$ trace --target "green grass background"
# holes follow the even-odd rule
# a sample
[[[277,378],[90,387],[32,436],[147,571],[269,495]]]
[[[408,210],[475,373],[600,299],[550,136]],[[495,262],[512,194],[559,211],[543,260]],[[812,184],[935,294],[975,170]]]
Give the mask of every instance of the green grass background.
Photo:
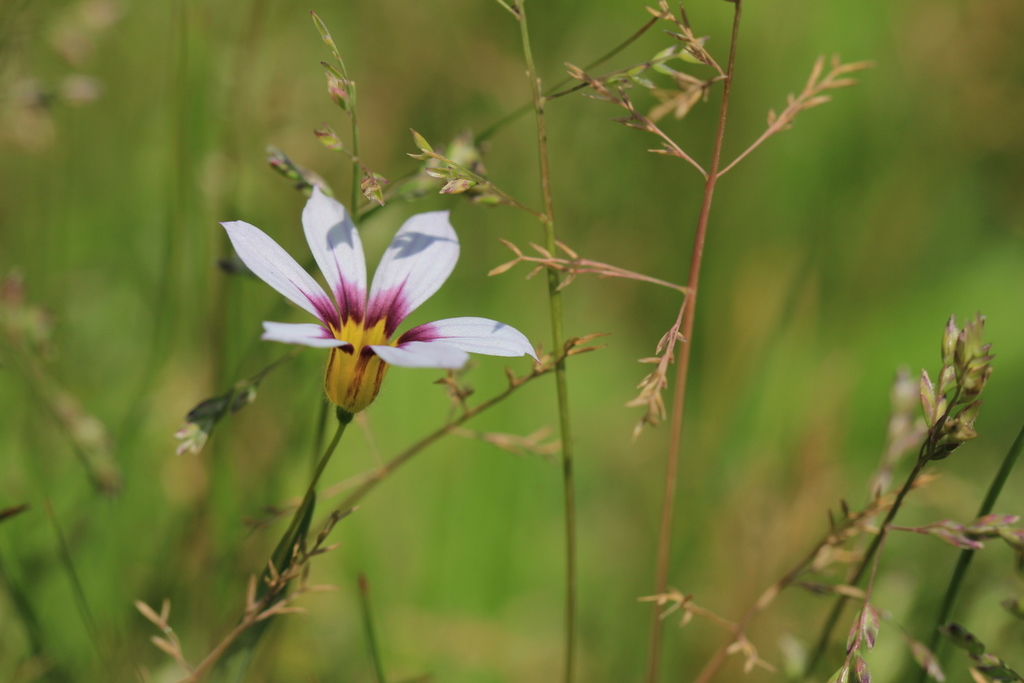
[[[358,86],[363,158],[390,179],[415,169],[410,127],[437,144],[465,129],[480,130],[529,99],[515,21],[494,2],[354,0],[312,6],[290,0],[123,2],[121,21],[94,35],[95,53],[76,66],[59,56],[61,22],[75,21],[80,3],[3,0],[0,14],[0,273],[21,269],[30,301],[53,312],[56,355],[45,367],[110,429],[125,485],[117,497],[99,496],[12,358],[0,358],[0,507],[28,502],[32,510],[0,524],[0,680],[132,681],[144,668],[152,681],[176,681],[177,667],[147,641],[157,631],[134,610],[132,601],[172,602],[171,622],[195,662],[231,628],[241,610],[247,576],[260,570],[284,525],[249,534],[242,519],[301,494],[308,479],[325,354],[311,349],[264,381],[255,404],[220,425],[203,454],[175,457],[173,433],[190,407],[273,360],[285,347],[252,341],[279,296],[258,281],[225,277],[213,264],[227,244],[217,221],[243,219],[263,228],[301,260],[306,254],[298,219],[304,199],[264,164],[264,145],[275,144],[348,196],[348,162],[318,144],[311,131],[324,122],[345,131],[343,116],[326,95],[319,61],[330,59],[307,14],[314,8],[328,24]],[[731,159],[761,132],[767,110],[801,87],[819,53],[878,63],[832,103],[806,113],[721,181],[711,217],[695,336],[671,584],[727,618],[734,618],[816,541],[841,497],[860,505],[884,440],[890,382],[898,366],[935,368],[945,319],[982,311],[997,358],[976,440],[939,465],[942,479],[913,497],[901,521],[969,520],[1024,417],[1019,390],[1024,377],[1024,54],[1019,47],[1024,9],[1015,1],[749,2],[745,4],[725,154]],[[517,457],[477,441],[448,436],[381,486],[333,534],[342,547],[314,563],[313,580],[340,590],[302,598],[310,614],[283,618],[268,634],[248,681],[370,681],[354,581],[368,574],[386,669],[393,680],[429,673],[444,683],[554,681],[560,666],[563,562],[560,467],[537,456]],[[577,446],[580,553],[580,681],[638,681],[644,664],[653,568],[667,428],[629,439],[638,411],[624,408],[679,304],[676,294],[639,283],[581,277],[565,293],[568,334],[610,333],[607,349],[572,360],[569,379]],[[689,166],[647,152],[654,139],[608,121],[619,109],[574,95],[547,108],[559,236],[583,256],[684,283],[702,186]],[[509,258],[498,237],[524,245],[542,235],[527,215],[437,196],[379,211],[361,226],[371,268],[403,219],[417,211],[450,207],[464,254],[451,280],[409,322],[461,315],[497,317],[549,347],[545,284],[521,268],[488,280],[485,272]],[[546,83],[562,78],[564,61],[583,65],[624,39],[648,19],[640,1],[529,2],[536,57]],[[920,638],[932,617],[957,552],[931,538],[895,535],[885,547],[877,603]],[[441,424],[450,409],[433,372],[396,369],[368,414],[377,449],[388,458]],[[1024,592],[1008,550],[993,544],[974,567],[957,617],[1019,669],[1024,626],[1000,610],[998,600]],[[540,205],[532,119],[526,116],[494,137],[485,163],[494,182],[529,204]],[[754,624],[749,638],[777,665],[781,633],[813,642],[828,601],[792,591]],[[557,422],[550,378],[533,383],[469,426],[523,435]],[[681,630],[671,616],[665,636],[665,680],[688,680],[725,635],[700,619]],[[14,85],[28,76],[53,85],[72,72],[100,79],[103,96],[90,106],[25,109]],[[724,64],[731,10],[726,2],[701,0],[687,7],[695,29]],[[708,158],[718,92],[683,122],[665,126],[692,155]],[[379,456],[353,426],[324,477],[329,484],[371,469]],[[895,680],[906,655],[896,626],[885,624],[871,663],[879,680]],[[525,372],[527,361],[481,357],[467,377],[482,398],[502,388],[504,364]],[[50,501],[94,620],[83,618],[46,506]],[[609,65],[640,63],[671,42],[653,30]],[[1017,472],[996,508],[1021,514],[1024,484]],[[948,680],[968,681],[964,659],[953,657]],[[49,672],[32,674],[31,657],[46,660]],[[739,680],[738,661],[720,679]],[[291,308],[281,320],[307,321]],[[756,671],[750,681],[779,679]]]

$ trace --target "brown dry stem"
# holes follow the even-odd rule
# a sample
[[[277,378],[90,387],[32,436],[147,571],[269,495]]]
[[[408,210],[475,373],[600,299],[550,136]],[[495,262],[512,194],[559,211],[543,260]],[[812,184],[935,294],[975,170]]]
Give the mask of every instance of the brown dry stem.
[[[713,196],[717,181],[735,66],[738,35],[742,12],[742,0],[734,0],[734,10],[727,67],[709,171],[706,175],[705,186],[692,249],[687,283],[688,295],[681,312],[681,327],[677,329],[686,340],[692,339],[701,266]],[[671,413],[669,444],[666,460],[655,577],[655,593],[663,593],[667,586],[672,542],[676,493],[690,356],[692,348],[690,341],[680,342],[680,357],[677,365]],[[659,672],[662,641],[662,623],[652,611],[646,678],[647,683],[656,683]],[[668,344],[675,345],[678,339],[671,337]]]
[[[635,107],[622,84],[609,85],[606,81],[590,76],[582,69],[571,64],[566,64],[570,76],[589,86],[595,93],[594,98],[615,104],[629,111],[629,116],[613,119],[618,123],[653,134],[661,140],[662,148],[648,150],[654,153],[664,154],[682,159],[693,166],[706,179],[709,175],[702,166],[688,154],[650,118],[639,112]]]
[[[656,348],[655,356],[639,359],[641,363],[656,363],[656,369],[644,377],[636,387],[641,390],[637,397],[626,403],[627,407],[646,407],[645,413],[635,425],[632,436],[635,441],[646,426],[656,426],[667,416],[663,393],[668,387],[668,371],[675,358],[676,343],[686,341],[679,330],[683,322],[685,307],[685,300],[674,324],[661,339]]]
[[[866,61],[842,64],[838,55],[833,55],[831,62],[831,70],[822,77],[825,65],[825,56],[819,56],[813,67],[809,78],[799,95],[789,94],[787,98],[787,107],[777,115],[774,110],[769,110],[767,120],[767,128],[762,135],[719,173],[721,177],[769,138],[775,134],[791,128],[794,120],[799,113],[831,101],[831,96],[825,93],[830,90],[848,87],[858,84],[855,79],[847,78],[847,74],[873,67],[873,63]]]
[[[546,459],[551,459],[561,451],[561,444],[560,440],[549,441],[552,431],[550,427],[545,426],[528,435],[522,436],[513,434],[490,432],[484,432],[460,428],[454,430],[453,434],[460,437],[482,441],[513,454],[522,457],[530,454],[539,455]]]
[[[241,634],[258,623],[274,616],[305,612],[304,608],[293,606],[295,600],[306,593],[336,590],[334,586],[309,584],[306,568],[311,558],[336,549],[338,545],[325,545],[326,539],[337,523],[350,513],[351,509],[344,512],[336,511],[331,514],[311,547],[307,549],[302,541],[294,547],[291,561],[283,572],[278,572],[272,562],[268,562],[268,570],[264,578],[266,585],[264,594],[258,597],[257,576],[251,575],[247,585],[243,615],[237,625],[195,666],[191,666],[183,654],[180,641],[169,624],[170,603],[165,599],[159,614],[144,602],[136,601],[135,606],[143,616],[162,631],[166,637],[153,636],[151,640],[154,645],[173,658],[186,674],[177,683],[197,683],[205,677]],[[298,587],[289,594],[285,594],[289,584],[295,579],[299,580]]]
[[[841,504],[842,518],[837,521],[829,514],[829,530],[808,553],[778,580],[767,588],[733,625],[730,639],[717,650],[694,680],[694,683],[709,683],[739,642],[746,640],[745,632],[756,617],[776,600],[782,591],[793,586],[802,587],[817,593],[828,593],[864,601],[866,592],[847,583],[835,584],[810,583],[804,580],[805,575],[810,572],[819,573],[836,563],[852,565],[859,561],[864,554],[845,551],[843,546],[860,535],[878,533],[872,521],[892,508],[896,500],[897,493],[890,494],[875,497],[860,511],[849,511],[845,503]],[[913,485],[914,489],[928,485],[935,477],[927,473],[917,478]]]
[[[143,603],[137,603],[137,607],[144,616],[170,637],[164,638],[156,637],[152,640],[156,646],[174,658],[187,674],[179,683],[198,683],[241,634],[256,623],[272,616],[303,611],[290,605],[299,595],[316,590],[328,590],[332,588],[307,585],[304,568],[312,557],[333,550],[336,546],[324,546],[325,540],[337,522],[353,510],[356,503],[399,467],[438,439],[457,430],[463,423],[502,401],[519,388],[536,378],[552,372],[557,364],[570,356],[595,350],[599,347],[588,345],[598,334],[568,340],[557,358],[550,354],[541,355],[541,363],[535,363],[531,371],[520,376],[507,369],[508,386],[503,392],[480,404],[464,410],[460,415],[384,464],[370,475],[330,516],[311,549],[306,550],[300,542],[293,551],[293,559],[285,571],[279,573],[269,564],[266,590],[262,597],[257,598],[255,576],[250,579],[245,608],[241,621],[209,653],[198,665],[192,667],[182,653],[180,644],[167,623],[168,609],[159,614]],[[297,578],[301,579],[299,587],[288,596],[284,596],[285,589],[292,580]]]
[[[357,504],[382,481],[392,474],[403,464],[441,438],[459,429],[464,423],[502,401],[521,387],[537,378],[554,372],[556,366],[569,357],[596,350],[601,347],[589,343],[602,334],[592,334],[582,337],[575,337],[567,340],[561,353],[557,356],[550,354],[540,354],[540,363],[535,363],[531,371],[523,375],[517,375],[510,369],[506,369],[508,385],[503,391],[489,399],[470,408],[465,409],[447,423],[404,451],[393,457],[376,470],[368,474],[365,479],[340,505],[338,509],[347,509]]]
[[[702,617],[735,633],[737,625],[713,612],[694,603],[692,594],[685,595],[673,588],[665,593],[638,598],[642,602],[654,602],[658,607],[668,606],[660,615],[661,620],[677,610],[682,610],[683,615],[680,621],[680,626],[685,626],[695,617]],[[742,634],[729,645],[727,655],[739,652],[743,653],[745,659],[744,672],[749,673],[758,666],[774,673],[776,670],[774,666],[760,658],[754,645]]]
[[[558,247],[568,258],[558,257],[536,243],[531,242],[530,245],[540,256],[525,255],[515,244],[503,239],[499,240],[515,254],[515,258],[492,269],[487,275],[493,276],[503,273],[521,263],[535,264],[528,276],[528,280],[546,268],[566,275],[557,289],[565,289],[579,274],[594,274],[601,278],[624,278],[658,285],[686,293],[685,287],[608,264],[579,257],[577,253],[560,240],[556,242]]]
[[[602,347],[590,344],[604,334],[597,333],[568,339],[562,352],[557,357],[552,354],[540,352],[540,363],[534,363],[533,368],[523,375],[517,375],[506,367],[508,383],[506,389],[487,400],[471,407],[464,401],[473,391],[459,383],[452,373],[437,382],[445,385],[456,409],[455,413],[444,425],[378,467],[354,476],[324,490],[319,499],[324,500],[334,497],[347,490],[352,491],[337,509],[344,510],[352,507],[403,464],[444,436],[456,432],[469,420],[504,400],[521,387],[537,378],[552,373],[556,364],[569,357],[597,350]],[[246,520],[247,526],[255,530],[294,510],[300,500],[296,499],[283,506],[266,506],[267,518]],[[508,435],[494,435],[513,439],[540,439],[536,433],[527,437],[512,437]],[[541,452],[555,447],[549,443],[536,446]],[[520,446],[528,442],[521,441]]]

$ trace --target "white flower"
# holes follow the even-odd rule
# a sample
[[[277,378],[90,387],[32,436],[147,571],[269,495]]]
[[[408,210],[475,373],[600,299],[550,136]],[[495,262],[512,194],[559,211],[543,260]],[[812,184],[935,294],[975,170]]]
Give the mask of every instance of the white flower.
[[[342,204],[315,188],[302,213],[302,222],[309,247],[333,294],[333,300],[301,266],[272,239],[256,227],[242,221],[222,222],[239,257],[253,273],[295,304],[313,314],[321,323],[291,324],[265,321],[262,339],[330,349],[324,385],[331,402],[352,413],[363,410],[375,399],[388,366],[458,369],[465,364],[469,352],[508,357],[526,355],[538,359],[528,339],[515,328],[490,319],[474,317],[444,319],[414,327],[392,340],[398,326],[411,312],[436,292],[450,275],[459,257],[459,243],[446,211],[421,213],[408,219],[391,242],[378,267],[367,296],[365,260],[358,232]]]

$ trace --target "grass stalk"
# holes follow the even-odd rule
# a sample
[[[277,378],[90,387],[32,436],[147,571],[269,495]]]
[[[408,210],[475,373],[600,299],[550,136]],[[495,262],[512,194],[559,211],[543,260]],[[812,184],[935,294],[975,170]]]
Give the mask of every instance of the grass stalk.
[[[849,578],[846,583],[852,586],[856,586],[887,536],[888,528],[898,512],[906,496],[913,487],[914,483],[928,461],[927,457],[918,457],[916,463],[879,528],[879,532],[875,536],[857,567]],[[831,634],[834,629],[849,598],[841,595],[837,600],[827,618],[818,641],[808,661],[806,674],[811,675],[822,658],[829,643]]]
[[[368,582],[364,574],[360,574],[358,578],[359,595],[364,628],[367,640],[367,644],[375,676],[374,683],[386,683],[379,647],[377,640],[369,597],[369,589]]]
[[[906,496],[912,489],[919,475],[936,454],[944,425],[960,402],[963,389],[959,385],[949,400],[945,412],[931,427],[918,453],[914,466],[879,528],[877,534],[846,583],[855,586],[862,577],[868,565],[885,540],[890,525],[901,507]],[[827,618],[818,641],[809,657],[805,674],[811,675],[824,655],[829,643],[832,633],[849,598],[840,595]]]
[[[188,47],[189,39],[188,6],[186,0],[180,0],[173,5],[171,22],[174,58],[169,91],[172,95],[172,108],[169,134],[172,141],[171,178],[167,190],[167,206],[162,248],[153,306],[153,327],[148,356],[143,366],[135,396],[121,424],[117,441],[122,451],[130,451],[130,445],[144,423],[143,419],[152,404],[153,387],[173,348],[178,310],[176,295],[182,255],[182,237],[191,207],[191,191],[192,173],[189,146],[189,76]]]
[[[966,549],[961,552],[954,569],[935,623],[932,627],[927,646],[937,656],[937,649],[941,643],[938,628],[948,620],[973,557],[975,551]],[[1022,427],[1011,447],[1007,453],[989,488],[976,516],[980,517],[990,514],[1010,474],[1015,466],[1024,447],[1024,427]],[[921,667],[917,679],[921,682],[925,681],[928,672]]]
[[[115,679],[111,656],[100,639],[100,632],[87,599],[83,585],[74,564],[74,560],[70,548],[57,520],[51,501],[46,498],[44,505],[46,513],[53,527],[57,539],[60,561],[69,579],[77,608],[88,633],[89,638],[96,650],[102,662],[108,676]]]
[[[555,375],[562,453],[563,488],[565,508],[566,571],[564,668],[563,680],[568,683],[574,680],[577,588],[577,538],[575,507],[574,454],[568,399],[565,359],[563,355],[555,364]],[[515,0],[514,11],[519,24],[524,55],[532,91],[536,120],[541,186],[545,214],[541,220],[545,234],[545,244],[549,253],[556,254],[557,246],[550,178],[549,160],[542,83],[535,66],[530,40],[524,0]],[[563,325],[563,307],[560,289],[561,275],[553,269],[546,269],[553,348],[555,353],[560,353],[565,345]]]
[[[531,100],[502,118],[488,127],[475,138],[476,142],[480,143],[488,140],[507,125],[534,109],[535,103]],[[658,18],[653,18],[648,21],[637,31],[624,41],[597,59],[585,65],[584,70],[590,70],[600,65],[614,57],[638,39],[657,23]],[[548,89],[544,95],[544,99],[551,99],[561,95],[560,90],[574,81],[571,77],[566,77]]]
[[[352,162],[352,173],[350,214],[354,217],[358,216],[359,199],[361,195],[361,190],[362,170],[359,153],[359,143],[358,120],[354,101],[353,106],[349,109],[351,128]]]
[[[691,345],[703,251],[714,190],[717,182],[734,68],[742,0],[733,0],[735,5],[728,61],[712,158],[706,181],[691,257],[687,286],[689,292],[684,307],[681,333],[683,337],[678,361],[673,395],[670,428],[669,447],[667,456],[656,566],[655,594],[664,593],[667,587],[672,541],[675,499]],[[659,605],[652,608],[646,681],[652,683],[658,679],[663,627]]]
[[[353,415],[338,408],[337,413],[338,424],[334,435],[316,466],[303,500],[296,510],[288,527],[275,548],[259,582],[255,598],[266,600],[275,578],[285,574],[296,555],[296,547],[304,541],[310,525],[316,503],[316,487],[342,436]],[[225,672],[223,680],[239,682],[244,680],[256,648],[272,619],[256,620],[254,614],[248,614],[229,635],[216,646],[184,680],[193,683],[200,680],[215,666],[220,664]]]
[[[53,681],[57,683],[69,683],[72,679],[67,671],[63,669],[59,663],[50,661],[47,651],[43,643],[44,637],[41,624],[29,599],[29,592],[16,582],[8,571],[4,562],[2,554],[0,554],[0,586],[8,596],[13,610],[17,615],[21,622],[31,656],[39,659],[49,664],[42,680]]]

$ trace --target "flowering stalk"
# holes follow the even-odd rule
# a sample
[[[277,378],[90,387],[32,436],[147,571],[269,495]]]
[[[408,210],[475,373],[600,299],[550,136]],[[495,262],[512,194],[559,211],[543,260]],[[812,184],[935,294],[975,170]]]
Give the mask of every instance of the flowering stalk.
[[[383,464],[363,483],[344,499],[335,510],[342,511],[353,508],[382,481],[410,459],[441,438],[457,430],[464,423],[502,401],[524,384],[549,373],[557,366],[545,357],[543,364],[535,364],[530,373],[523,376],[515,376],[509,373],[509,384],[503,391],[489,399],[471,408],[466,409],[458,416]],[[587,339],[583,338],[574,343],[570,342],[571,348],[567,349],[554,363],[568,356],[593,350],[594,347],[582,347],[578,345]]]
[[[575,504],[573,465],[574,448],[569,411],[565,361],[563,356],[556,362],[555,375],[562,453],[563,486],[565,507],[566,563],[564,682],[569,683],[574,679],[575,657],[576,578],[577,572]],[[528,76],[532,90],[537,129],[541,187],[545,212],[540,219],[544,229],[547,252],[554,254],[557,249],[553,210],[542,85],[534,63],[530,42],[524,0],[516,0],[509,8],[518,20]],[[565,345],[559,272],[547,268],[548,292],[553,348],[560,351]]]
[[[315,507],[316,487],[323,472],[334,452],[347,426],[351,421],[354,415],[338,407],[336,411],[338,425],[335,434],[319,461],[314,471],[312,478],[302,502],[297,509],[288,528],[272,555],[271,561],[279,574],[283,573],[291,561],[295,546],[303,540]]]
[[[682,342],[675,380],[670,427],[669,448],[667,457],[657,563],[655,593],[664,593],[667,587],[671,548],[675,498],[689,362],[701,263],[712,198],[719,173],[719,168],[734,67],[742,0],[733,0],[735,6],[729,56],[712,159],[708,173],[692,251],[687,287],[688,293],[683,312]],[[652,610],[646,682],[653,683],[658,679],[663,623],[656,605]],[[673,338],[669,343],[674,345],[677,341]]]
[[[296,510],[288,527],[275,548],[250,601],[261,604],[260,612],[274,605],[280,605],[294,569],[301,560],[307,534],[313,515],[316,499],[316,488],[320,478],[353,415],[337,407],[336,412],[338,423],[334,436],[317,464],[303,500]],[[259,619],[243,620],[229,636],[195,668],[185,680],[191,683],[201,680],[207,671],[218,664],[226,670],[228,679],[233,675],[240,681],[250,663],[252,655],[270,621],[268,616]]]
[[[927,646],[930,651],[936,654],[940,643],[940,627],[947,622],[967,571],[973,558],[974,550],[965,548],[961,553],[952,575]],[[1024,428],[1022,428],[1003,461],[979,509],[977,517],[982,517],[990,514],[1007,479],[1024,448]],[[927,678],[928,670],[922,667],[918,676],[918,681],[922,682]]]
[[[471,352],[502,356],[536,355],[528,339],[516,329],[493,320],[474,317],[451,318],[420,325],[396,337],[397,328],[410,313],[437,291],[454,269],[461,248],[445,211],[422,213],[407,220],[388,247],[369,287],[360,236],[345,207],[315,186],[301,216],[304,232],[315,261],[327,282],[330,294],[267,234],[242,220],[222,223],[238,255],[249,270],[295,304],[317,318],[320,324],[265,322],[262,339],[301,345],[330,351],[323,385],[328,398],[337,406],[338,430],[317,466],[306,495],[274,552],[263,579],[285,576],[303,545],[315,504],[316,485],[348,422],[375,399],[389,366],[458,369],[466,363]],[[238,654],[229,664],[242,672],[264,629],[250,629],[234,646]]]
[[[377,641],[370,601],[368,582],[364,574],[360,573],[358,577],[358,584],[361,608],[368,649],[374,673],[374,683],[387,683],[380,654],[380,649]]]
[[[475,137],[475,142],[480,143],[487,141],[503,128],[534,108],[534,103],[532,100],[500,119]],[[600,57],[589,63],[584,69],[595,68],[618,54],[638,39],[657,23],[658,19],[655,17],[646,22],[642,27],[625,40]],[[567,77],[550,87],[544,95],[545,99],[553,99],[568,94],[563,88],[572,82],[572,77]],[[515,16],[516,14],[512,9],[503,3],[500,3]],[[574,87],[571,91],[575,91]]]
[[[946,327],[941,347],[943,364],[936,383],[932,382],[927,372],[922,371],[921,388],[921,402],[929,429],[920,449],[914,466],[881,525],[877,534],[848,580],[849,585],[856,586],[874,557],[884,542],[892,523],[906,496],[913,487],[918,477],[929,462],[946,458],[965,442],[976,437],[973,425],[982,403],[979,397],[992,372],[990,344],[982,344],[984,317],[977,315],[974,319],[967,322],[962,330],[956,327],[955,318],[951,317]],[[806,672],[811,675],[823,656],[847,600],[846,596],[840,596],[828,616],[818,641],[808,661]]]

